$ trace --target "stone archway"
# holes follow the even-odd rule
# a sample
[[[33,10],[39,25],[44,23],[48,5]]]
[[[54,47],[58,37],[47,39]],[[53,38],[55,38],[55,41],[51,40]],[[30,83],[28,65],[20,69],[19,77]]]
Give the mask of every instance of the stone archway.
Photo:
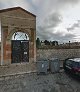
[[[7,36],[7,40],[11,40],[14,33],[19,32],[26,33],[28,35],[29,39],[31,39],[30,35],[31,37],[31,30],[29,28],[25,28],[15,27],[9,27]]]
[[[34,35],[33,37],[34,31],[33,30],[24,28],[20,28],[10,27],[11,28],[4,27],[3,29],[7,31],[3,33],[5,41],[4,39],[4,41],[5,45],[4,43],[5,50],[4,48],[4,59],[3,64],[11,64],[12,59],[11,61],[12,57],[11,59],[12,55],[11,41],[12,37],[15,32],[21,32],[25,33],[29,35],[29,61],[30,63],[36,60],[33,59],[35,59],[34,56],[35,55],[34,50],[34,45],[35,47],[34,42]],[[9,30],[10,30],[10,31],[9,32]],[[6,61],[7,61],[7,62],[6,63]]]

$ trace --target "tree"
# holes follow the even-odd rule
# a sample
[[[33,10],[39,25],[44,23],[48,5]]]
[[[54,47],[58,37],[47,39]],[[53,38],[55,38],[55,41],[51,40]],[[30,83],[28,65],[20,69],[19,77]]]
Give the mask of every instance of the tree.
[[[58,45],[58,41],[52,41],[52,46],[57,46]]]
[[[44,41],[45,45],[50,45],[50,42],[46,40]]]
[[[36,42],[36,46],[38,49],[41,45],[40,39],[38,38],[37,38]]]
[[[69,48],[70,46],[70,40],[69,42]]]

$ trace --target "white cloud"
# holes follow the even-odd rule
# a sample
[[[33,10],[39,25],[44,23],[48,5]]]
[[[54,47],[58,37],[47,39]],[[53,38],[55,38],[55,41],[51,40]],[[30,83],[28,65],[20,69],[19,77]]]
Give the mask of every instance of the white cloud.
[[[19,6],[29,10],[30,8],[31,10],[30,5],[27,1],[26,3],[26,0],[12,0],[14,1],[10,0],[0,0],[0,7],[1,9],[4,8],[16,7]]]
[[[75,32],[73,30],[73,33],[69,32],[67,32],[66,28],[74,27],[74,29],[76,25],[77,27],[80,25],[76,24],[75,25],[75,20],[80,20],[79,16],[80,14],[78,11],[80,10],[80,4],[79,2],[80,0],[0,0],[0,8],[3,9],[1,8],[6,8],[10,7],[19,6],[26,9],[27,10],[37,15],[37,36],[41,37],[45,39],[50,39],[54,40],[55,39],[60,40],[61,36],[64,41],[63,37],[64,39],[65,37],[65,41],[70,40],[68,39],[72,39],[74,38],[76,34],[74,35]],[[74,17],[75,14],[75,19]],[[76,7],[77,5],[77,9]],[[57,28],[57,32],[56,30]],[[70,26],[69,25],[70,23]],[[74,26],[71,26],[72,25]]]

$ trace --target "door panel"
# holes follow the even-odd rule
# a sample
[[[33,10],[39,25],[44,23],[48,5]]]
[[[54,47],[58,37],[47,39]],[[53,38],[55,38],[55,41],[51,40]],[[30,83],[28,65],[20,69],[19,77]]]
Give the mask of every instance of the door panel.
[[[29,60],[29,42],[27,41],[23,41],[21,42],[22,50],[22,61],[24,62],[28,62]]]
[[[16,63],[25,62],[29,62],[29,41],[26,41],[22,40],[24,41],[20,40],[12,40],[12,63]]]

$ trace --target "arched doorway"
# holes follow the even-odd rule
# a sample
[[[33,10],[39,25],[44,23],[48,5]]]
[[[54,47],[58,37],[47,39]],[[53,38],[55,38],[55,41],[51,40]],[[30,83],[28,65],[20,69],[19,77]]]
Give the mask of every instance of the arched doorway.
[[[11,44],[12,52],[12,56],[11,54],[12,59],[11,63],[16,63],[29,62],[29,37],[26,33],[22,32],[15,32],[12,36]]]

